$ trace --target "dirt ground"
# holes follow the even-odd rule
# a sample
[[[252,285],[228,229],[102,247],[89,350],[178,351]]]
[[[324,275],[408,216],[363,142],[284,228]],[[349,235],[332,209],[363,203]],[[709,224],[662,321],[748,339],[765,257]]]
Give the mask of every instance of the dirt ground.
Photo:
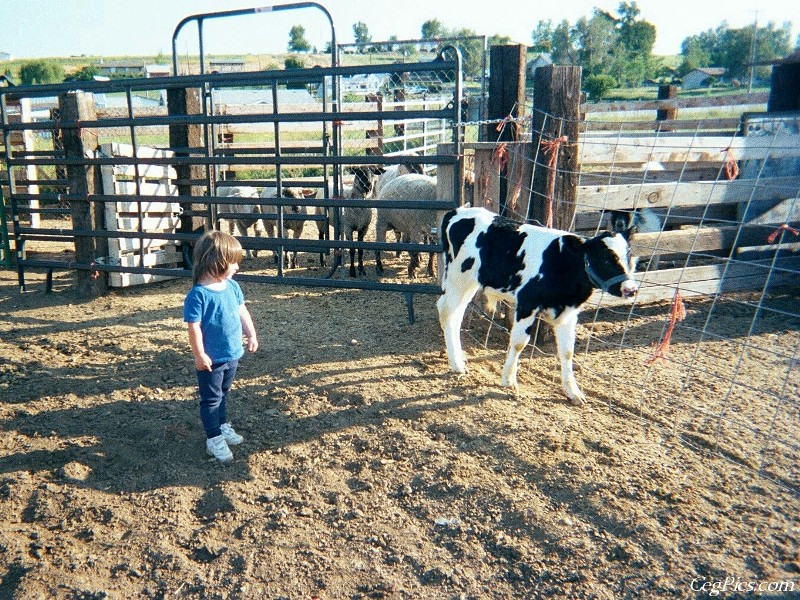
[[[29,292],[20,295],[14,271],[0,271],[0,598],[286,598],[666,598],[745,597],[750,586],[760,585],[764,597],[785,598],[790,584],[800,591],[800,508],[797,455],[776,457],[775,478],[759,477],[747,440],[716,449],[702,443],[702,424],[686,406],[717,402],[719,389],[702,382],[674,386],[665,367],[651,380],[661,389],[682,391],[683,396],[654,393],[641,403],[643,363],[663,329],[667,307],[655,307],[639,321],[598,317],[592,336],[613,340],[627,326],[626,346],[594,343],[579,359],[578,380],[590,401],[582,407],[570,406],[561,393],[556,358],[540,351],[522,361],[518,396],[497,386],[504,353],[502,334],[494,333],[484,349],[482,322],[473,318],[464,337],[471,371],[464,377],[449,376],[432,296],[415,297],[417,322],[409,325],[403,296],[396,294],[242,284],[260,336],[261,349],[243,360],[228,410],[235,427],[245,438],[231,465],[220,465],[205,455],[192,366],[181,310],[188,279],[118,290],[88,302],[73,295],[70,273],[56,274],[53,293],[45,293],[43,275],[29,274]],[[754,345],[779,343],[781,329],[796,332],[799,324],[785,320],[754,334]],[[695,345],[677,335],[671,351],[689,362]],[[788,414],[789,437],[799,430],[796,406]],[[584,312],[578,336],[585,340],[593,315]],[[796,296],[781,299],[796,313]],[[769,378],[761,363],[751,376]],[[694,444],[680,434],[695,427]]]

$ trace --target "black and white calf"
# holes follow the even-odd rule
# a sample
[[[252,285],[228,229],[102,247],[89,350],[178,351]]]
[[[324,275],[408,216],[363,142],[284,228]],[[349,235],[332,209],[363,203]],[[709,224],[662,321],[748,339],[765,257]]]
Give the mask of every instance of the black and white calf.
[[[573,356],[578,315],[595,287],[621,297],[632,297],[639,287],[633,278],[628,243],[622,235],[606,232],[588,239],[567,232],[514,222],[478,207],[462,207],[445,214],[441,227],[444,255],[443,293],[437,303],[440,324],[443,331],[451,370],[462,374],[467,370],[460,340],[460,329],[466,306],[481,287],[491,298],[512,301],[516,308],[501,385],[516,387],[518,357],[529,341],[532,327],[537,314],[553,326],[561,365],[562,384],[567,397],[577,405],[585,399],[573,375]]]

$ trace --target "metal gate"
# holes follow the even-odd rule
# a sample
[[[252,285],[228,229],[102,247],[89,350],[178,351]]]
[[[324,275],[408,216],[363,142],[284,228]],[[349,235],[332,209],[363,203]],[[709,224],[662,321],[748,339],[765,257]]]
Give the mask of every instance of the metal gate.
[[[237,216],[239,206],[272,207],[272,213],[262,212],[257,218],[277,221],[276,237],[240,236],[243,248],[273,252],[305,252],[327,257],[325,269],[284,269],[283,264],[242,270],[239,279],[246,281],[438,294],[438,285],[371,277],[351,279],[336,275],[344,250],[433,252],[439,249],[435,238],[422,245],[403,242],[347,241],[338,218],[343,207],[376,208],[374,198],[344,199],[339,196],[349,167],[422,163],[437,174],[441,192],[437,200],[381,201],[383,207],[444,211],[461,203],[461,68],[458,50],[446,48],[430,62],[341,67],[328,67],[82,82],[0,88],[0,114],[4,139],[15,258],[21,287],[28,269],[76,270],[80,276],[98,278],[107,273],[137,276],[137,283],[161,277],[189,277],[191,244],[206,228],[217,227],[219,220]],[[366,77],[378,78],[383,90],[425,86],[426,93],[417,106],[399,110],[370,101],[342,102],[341,88]],[[377,130],[401,131],[413,123],[424,123],[416,141],[393,153],[374,138]],[[319,236],[289,237],[285,234],[299,204],[302,219],[321,223]],[[235,185],[277,191],[272,199],[231,197],[224,194]],[[34,150],[14,151],[8,140],[22,131],[35,136]],[[300,201],[282,196],[286,187],[301,187],[315,191]],[[13,119],[11,105],[29,104],[31,119]],[[430,124],[437,124],[438,139],[430,140]]]

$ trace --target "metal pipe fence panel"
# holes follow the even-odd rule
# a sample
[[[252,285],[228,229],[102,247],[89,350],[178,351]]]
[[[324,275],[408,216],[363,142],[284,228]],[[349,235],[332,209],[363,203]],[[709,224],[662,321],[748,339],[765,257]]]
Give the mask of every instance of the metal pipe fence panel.
[[[429,174],[459,172],[461,72],[457,53],[430,62],[201,75],[0,88],[4,140],[23,133],[35,137],[35,150],[10,150],[5,157],[16,264],[23,287],[25,269],[74,269],[113,273],[190,276],[190,245],[203,229],[247,221],[251,232],[236,230],[245,249],[262,255],[244,263],[242,273],[247,279],[301,285],[319,285],[429,293],[439,292],[436,283],[371,275],[357,282],[336,273],[349,249],[365,252],[433,252],[438,248],[435,232],[421,245],[403,240],[376,240],[372,229],[366,238],[351,240],[341,225],[342,211],[361,210],[372,214],[379,208],[440,212],[460,204],[459,185],[446,186],[455,192],[446,197],[384,201],[346,195],[356,170],[383,171],[423,164]],[[400,96],[412,76],[438,82],[437,98],[403,105],[342,101],[335,91],[344,79],[382,75],[385,96]],[[129,254],[75,258],[72,254],[76,238],[106,239]],[[71,222],[73,208],[85,202],[105,215],[102,226],[82,229]],[[70,94],[89,94],[88,112],[72,120],[62,116],[60,103]],[[64,138],[74,135],[89,136],[93,149],[78,156],[64,149]],[[72,178],[77,169],[103,181],[87,194],[77,189]],[[11,119],[8,104],[20,100],[32,103],[31,119]],[[302,253],[298,268],[289,268],[263,254]],[[196,101],[175,111],[173,95],[194,92]],[[379,127],[397,134],[378,143],[373,134]],[[147,255],[161,250],[171,263]],[[405,259],[397,261],[396,274],[402,273]],[[440,152],[442,141],[456,151]],[[286,197],[299,188],[304,193],[296,198]]]

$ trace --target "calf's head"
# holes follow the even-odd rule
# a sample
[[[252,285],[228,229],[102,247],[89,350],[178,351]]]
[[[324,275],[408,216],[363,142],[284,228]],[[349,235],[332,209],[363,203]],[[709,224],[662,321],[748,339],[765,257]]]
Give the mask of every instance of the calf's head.
[[[638,285],[633,278],[634,262],[631,258],[629,246],[623,235],[606,232],[585,241],[584,248],[584,264],[586,273],[593,286],[616,296],[627,298],[634,296],[638,290]]]

